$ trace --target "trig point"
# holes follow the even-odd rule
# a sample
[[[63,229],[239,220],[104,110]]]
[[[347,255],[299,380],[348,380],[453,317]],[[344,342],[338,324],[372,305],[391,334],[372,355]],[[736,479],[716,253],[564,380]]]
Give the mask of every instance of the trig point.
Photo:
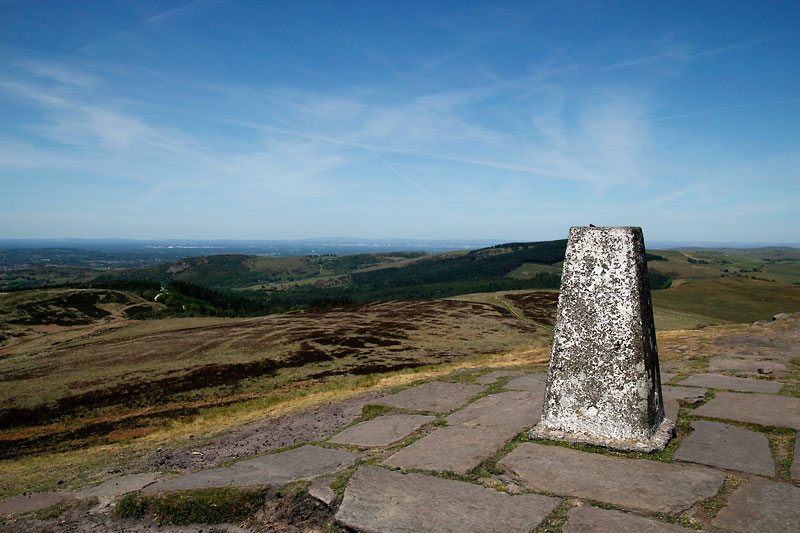
[[[570,228],[563,270],[546,390],[540,423],[531,430],[529,437],[597,445],[622,450],[649,452],[664,448],[672,435],[675,422],[664,418],[658,358],[646,259],[642,230],[638,227],[592,227]]]

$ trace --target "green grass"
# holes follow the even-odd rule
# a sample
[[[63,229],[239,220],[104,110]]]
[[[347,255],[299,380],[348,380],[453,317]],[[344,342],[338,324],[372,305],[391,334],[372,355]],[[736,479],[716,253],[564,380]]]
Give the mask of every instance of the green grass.
[[[800,311],[800,286],[783,284],[746,278],[717,278],[708,280],[687,282],[671,289],[653,292],[652,296],[655,313],[671,313],[684,316],[686,320],[708,325],[712,324],[747,323],[762,320],[767,320],[776,313]]]
[[[140,518],[146,514],[152,514],[160,525],[186,525],[194,523],[211,524],[239,522],[254,515],[265,503],[266,489],[256,488],[225,487],[184,491],[155,495],[143,495],[139,493],[131,493],[120,499],[116,506],[117,513],[124,518]]]

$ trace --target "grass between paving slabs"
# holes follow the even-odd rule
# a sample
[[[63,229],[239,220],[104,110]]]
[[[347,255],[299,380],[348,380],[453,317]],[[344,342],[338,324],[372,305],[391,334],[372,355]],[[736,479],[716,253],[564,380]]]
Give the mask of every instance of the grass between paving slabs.
[[[193,523],[215,524],[227,522],[236,523],[251,517],[264,506],[267,489],[258,488],[224,487],[175,492],[157,495],[144,495],[138,492],[127,494],[120,499],[116,506],[117,513],[124,518],[140,518],[147,514],[152,514],[159,525],[185,525]]]
[[[575,504],[569,500],[562,500],[559,504],[544,520],[534,531],[534,533],[561,533],[563,527],[567,520],[569,511]]]
[[[729,474],[725,479],[717,494],[699,502],[695,507],[695,511],[694,516],[690,517],[683,515],[684,520],[687,524],[696,529],[701,529],[705,523],[711,528],[710,522],[727,503],[730,496],[733,491],[748,480]]]

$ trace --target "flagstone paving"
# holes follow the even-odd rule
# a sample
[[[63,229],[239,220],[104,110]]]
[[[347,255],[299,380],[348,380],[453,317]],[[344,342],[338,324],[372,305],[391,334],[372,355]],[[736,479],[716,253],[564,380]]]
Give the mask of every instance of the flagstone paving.
[[[567,521],[562,529],[562,533],[609,532],[664,533],[689,533],[693,530],[674,524],[623,512],[602,509],[586,505],[569,509]]]
[[[706,420],[695,420],[690,424],[694,431],[689,437],[683,439],[674,456],[676,460],[698,463],[733,470],[737,470],[772,477],[776,471],[768,440],[764,435],[735,426]]]
[[[692,414],[696,416],[725,419],[764,425],[790,428],[800,430],[800,398],[789,397],[760,394],[748,394],[724,392],[718,392],[712,400],[694,410]]]
[[[786,375],[787,368],[785,363],[777,359],[765,358],[759,355],[753,355],[749,356],[725,357],[721,356],[713,357],[709,360],[709,366],[712,371],[718,371],[758,375],[763,374]]]
[[[400,440],[414,432],[424,425],[437,419],[436,417],[428,415],[402,414],[388,414],[351,426],[328,440],[333,443],[369,447],[387,446]]]
[[[680,400],[693,404],[703,400],[707,390],[702,388],[692,387],[662,385],[662,393],[665,398]]]
[[[338,522],[357,531],[390,533],[431,531],[444,532],[529,532],[537,527],[561,501],[557,498],[534,494],[511,495],[466,482],[445,479],[414,473],[404,474],[373,466],[360,467],[351,479],[335,518]]]
[[[706,373],[692,375],[679,383],[685,385],[721,389],[733,390],[743,392],[777,393],[782,387],[781,383],[773,381],[743,378]]]
[[[149,472],[122,476],[114,477],[97,486],[84,489],[76,493],[76,498],[86,498],[97,497],[102,505],[106,505],[116,497],[139,490],[156,482],[161,475],[161,473]]]
[[[662,393],[666,419],[667,418],[676,422],[678,416],[680,407],[679,400],[692,404],[696,403],[704,399],[706,389],[691,387],[674,386],[662,385]]]
[[[800,431],[796,435],[794,447],[794,454],[790,474],[793,479],[800,479]]]
[[[359,459],[366,456],[345,451],[307,445],[287,451],[238,462],[228,467],[204,470],[159,483],[155,483],[144,488],[143,492],[157,492],[231,486],[270,485],[280,485],[297,480],[309,480],[321,475],[338,472],[352,465]]]
[[[674,513],[687,509],[697,502],[716,494],[725,478],[725,472],[698,465],[681,465],[661,463],[644,459],[638,460],[621,458],[579,451],[560,446],[529,443],[522,443],[498,463],[499,467],[504,468],[520,477],[528,488],[568,496],[585,498],[650,512]]]
[[[21,495],[0,503],[0,516],[5,515],[20,514],[44,508],[58,503],[69,497],[70,493],[62,492],[51,491],[47,492],[35,493]]]
[[[543,396],[545,391],[547,375],[545,374],[527,374],[512,380],[505,385],[504,388],[510,390],[524,390],[532,392],[539,393]]]
[[[749,482],[744,484],[735,490],[730,497],[727,505],[718,514],[712,522],[714,526],[738,532],[757,532],[761,533],[778,532],[800,531],[800,488],[789,484],[771,481],[755,476],[751,476]]]
[[[373,401],[372,403],[377,404],[422,411],[443,412],[449,412],[459,407],[478,394],[484,391],[487,387],[479,385],[433,381],[398,392]]]
[[[531,427],[539,421],[543,399],[542,395],[525,391],[513,391],[490,395],[480,399],[453,413],[446,418],[447,423],[453,425],[517,427],[518,432]]]
[[[499,370],[490,372],[480,377],[476,380],[476,383],[483,384],[492,384],[496,382],[498,378],[510,376],[518,376],[522,375],[522,372],[517,370]]]
[[[423,470],[432,470],[447,471],[464,474],[472,470],[503,447],[505,443],[519,433],[518,429],[513,427],[483,427],[458,425],[439,428],[389,457],[384,463],[397,468],[411,468]]]

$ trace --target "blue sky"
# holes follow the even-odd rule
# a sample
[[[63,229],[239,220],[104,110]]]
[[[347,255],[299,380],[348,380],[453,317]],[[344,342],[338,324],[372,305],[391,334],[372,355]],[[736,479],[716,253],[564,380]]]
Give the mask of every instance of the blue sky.
[[[565,238],[570,225],[642,225],[647,240],[800,243],[800,2],[287,2],[203,1],[52,2],[0,0],[0,238],[75,237],[290,239],[339,235],[369,238],[486,238],[501,241]]]

